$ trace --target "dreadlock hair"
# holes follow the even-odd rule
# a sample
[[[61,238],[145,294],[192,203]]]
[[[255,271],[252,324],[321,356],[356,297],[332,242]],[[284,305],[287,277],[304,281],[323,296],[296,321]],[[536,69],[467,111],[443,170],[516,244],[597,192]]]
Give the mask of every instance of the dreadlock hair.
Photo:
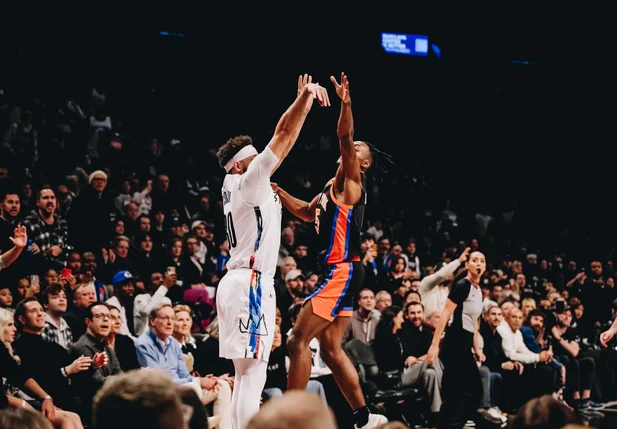
[[[386,174],[389,172],[389,167],[394,164],[391,155],[385,152],[381,151],[376,147],[372,144],[366,141],[361,141],[366,144],[371,154],[372,168],[371,167],[372,174],[376,179],[380,181],[384,179]]]

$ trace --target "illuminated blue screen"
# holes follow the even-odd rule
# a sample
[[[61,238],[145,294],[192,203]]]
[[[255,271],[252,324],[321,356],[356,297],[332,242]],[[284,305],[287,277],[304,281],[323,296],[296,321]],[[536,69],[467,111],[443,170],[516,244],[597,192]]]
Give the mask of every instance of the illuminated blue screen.
[[[382,46],[385,52],[393,54],[411,55],[420,56],[427,56],[429,48],[428,36],[424,35],[405,34],[395,33],[381,33],[381,38]]]

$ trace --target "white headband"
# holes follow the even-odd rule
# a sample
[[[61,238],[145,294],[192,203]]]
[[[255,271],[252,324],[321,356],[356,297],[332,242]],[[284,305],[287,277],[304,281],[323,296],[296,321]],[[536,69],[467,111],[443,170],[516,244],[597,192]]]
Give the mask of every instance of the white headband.
[[[250,145],[244,147],[229,161],[227,163],[224,168],[228,174],[233,167],[234,163],[241,161],[253,155],[257,155],[258,153],[254,146]]]

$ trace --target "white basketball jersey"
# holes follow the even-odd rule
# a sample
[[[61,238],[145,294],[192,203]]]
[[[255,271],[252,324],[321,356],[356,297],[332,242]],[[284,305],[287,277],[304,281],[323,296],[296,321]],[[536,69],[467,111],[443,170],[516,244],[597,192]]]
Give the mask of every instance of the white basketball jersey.
[[[241,196],[240,190],[242,175],[227,174],[223,182],[222,194],[226,232],[230,250],[230,259],[227,263],[227,270],[242,269],[251,269],[261,272],[262,276],[274,277],[277,265],[280,244],[282,208],[278,195],[271,190],[263,203],[259,205],[248,204]],[[269,188],[269,174],[266,183]]]

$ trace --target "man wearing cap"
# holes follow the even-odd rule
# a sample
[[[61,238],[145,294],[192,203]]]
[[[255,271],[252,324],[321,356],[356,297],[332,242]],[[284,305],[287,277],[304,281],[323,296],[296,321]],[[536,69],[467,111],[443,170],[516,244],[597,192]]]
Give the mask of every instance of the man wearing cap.
[[[108,233],[111,228],[111,222],[115,220],[116,214],[113,197],[107,188],[107,174],[100,169],[90,174],[89,179],[89,186],[83,189],[78,197],[73,201],[71,209],[68,215],[69,233],[71,241],[80,252],[91,251],[98,255],[101,251],[100,249],[108,246]]]
[[[294,303],[304,299],[307,295],[304,291],[304,285],[305,277],[301,271],[297,269],[293,269],[286,274],[285,279],[286,290],[277,294],[276,298],[277,306],[281,313],[282,320],[281,332],[287,332],[292,327],[289,316],[289,309]]]
[[[134,296],[135,288],[133,275],[129,271],[123,270],[125,271],[120,271],[115,274],[112,281],[114,292],[114,296],[107,300],[107,304],[120,309],[121,317],[121,334],[129,336],[134,339],[136,339],[134,317]]]

